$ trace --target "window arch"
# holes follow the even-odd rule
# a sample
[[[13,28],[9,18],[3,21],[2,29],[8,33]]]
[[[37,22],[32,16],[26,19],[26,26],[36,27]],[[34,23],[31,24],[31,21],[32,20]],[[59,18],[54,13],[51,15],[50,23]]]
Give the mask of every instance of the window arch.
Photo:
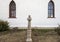
[[[54,2],[51,0],[50,0],[48,4],[48,18],[54,18],[55,17],[54,14]]]
[[[9,18],[16,18],[16,5],[14,1],[12,0],[9,5]]]

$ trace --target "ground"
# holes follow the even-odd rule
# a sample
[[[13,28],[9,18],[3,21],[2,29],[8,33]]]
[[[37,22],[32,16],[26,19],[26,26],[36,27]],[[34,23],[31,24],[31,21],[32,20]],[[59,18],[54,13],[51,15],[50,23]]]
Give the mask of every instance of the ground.
[[[50,30],[46,31],[48,30],[43,30],[33,29],[32,32],[32,42],[60,42],[60,37],[54,30]],[[10,31],[0,32],[0,42],[26,42],[26,31],[28,30],[8,30]]]

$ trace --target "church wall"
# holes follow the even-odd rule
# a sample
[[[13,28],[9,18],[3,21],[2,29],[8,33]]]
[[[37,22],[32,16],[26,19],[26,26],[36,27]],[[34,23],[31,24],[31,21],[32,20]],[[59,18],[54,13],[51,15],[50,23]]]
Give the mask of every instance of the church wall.
[[[31,23],[32,25],[30,26],[35,27],[57,27],[58,25],[59,23],[60,25],[60,1],[59,3],[60,0],[53,0],[53,1],[55,5],[55,18],[48,18],[48,2],[51,0],[14,0],[16,4],[16,18],[9,18],[9,5],[11,0],[0,0],[0,19],[5,20],[7,20],[9,23],[10,27],[27,27],[28,22],[27,24],[28,21],[27,20],[28,15],[31,15],[32,19]]]

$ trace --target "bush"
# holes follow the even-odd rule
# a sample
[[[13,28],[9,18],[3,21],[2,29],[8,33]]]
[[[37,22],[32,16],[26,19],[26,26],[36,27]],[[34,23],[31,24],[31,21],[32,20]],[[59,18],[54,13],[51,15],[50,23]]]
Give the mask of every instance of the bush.
[[[60,24],[59,27],[58,26],[55,30],[59,36],[60,34]]]
[[[5,31],[9,29],[9,25],[7,24],[10,24],[6,21],[0,20],[0,31]]]

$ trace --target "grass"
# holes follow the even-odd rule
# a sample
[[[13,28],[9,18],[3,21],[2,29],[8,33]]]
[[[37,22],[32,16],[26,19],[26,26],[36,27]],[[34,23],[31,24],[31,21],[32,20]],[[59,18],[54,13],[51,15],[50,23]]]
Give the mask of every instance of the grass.
[[[59,42],[60,40],[60,36],[58,35],[57,34],[54,30],[55,29],[32,29],[32,42]],[[26,42],[26,29],[21,29],[19,30],[11,30],[3,32],[0,32],[0,42]]]
[[[33,35],[38,36],[45,35],[47,33],[56,31],[53,29],[32,29],[32,31]]]

